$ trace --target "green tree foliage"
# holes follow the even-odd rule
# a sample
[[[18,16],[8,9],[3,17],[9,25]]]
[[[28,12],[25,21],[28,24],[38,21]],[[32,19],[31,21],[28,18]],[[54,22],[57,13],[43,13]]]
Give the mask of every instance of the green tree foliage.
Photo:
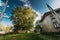
[[[34,20],[37,15],[35,12],[33,12],[31,8],[27,7],[17,7],[13,9],[12,12],[12,16],[10,18],[12,21],[14,25],[15,31],[20,30],[28,30],[34,26],[33,24]]]

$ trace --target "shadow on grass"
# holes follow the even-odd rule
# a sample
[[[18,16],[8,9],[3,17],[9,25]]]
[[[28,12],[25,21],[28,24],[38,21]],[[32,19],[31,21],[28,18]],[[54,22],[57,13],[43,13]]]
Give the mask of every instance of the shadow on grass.
[[[40,34],[45,38],[42,39],[51,40],[60,40],[60,32],[45,32],[43,33]]]
[[[54,35],[49,33],[45,33],[47,34],[43,33],[42,34],[40,33],[9,33],[7,34],[3,35],[5,36],[0,36],[0,40],[60,40],[60,36],[59,35],[55,35],[54,33]]]

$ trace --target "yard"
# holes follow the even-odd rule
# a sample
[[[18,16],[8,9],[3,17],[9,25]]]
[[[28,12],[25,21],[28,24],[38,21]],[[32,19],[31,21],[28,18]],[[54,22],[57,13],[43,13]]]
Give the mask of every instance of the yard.
[[[30,33],[28,34],[11,34],[0,36],[0,40],[60,40],[60,36],[49,35],[45,35],[34,33]]]

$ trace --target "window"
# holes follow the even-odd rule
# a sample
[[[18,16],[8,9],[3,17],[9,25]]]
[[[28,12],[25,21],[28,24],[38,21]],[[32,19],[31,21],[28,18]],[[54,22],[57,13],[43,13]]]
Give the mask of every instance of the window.
[[[54,22],[53,24],[55,28],[60,28],[60,24],[58,22]]]
[[[52,17],[51,20],[54,20],[55,18],[56,17]]]

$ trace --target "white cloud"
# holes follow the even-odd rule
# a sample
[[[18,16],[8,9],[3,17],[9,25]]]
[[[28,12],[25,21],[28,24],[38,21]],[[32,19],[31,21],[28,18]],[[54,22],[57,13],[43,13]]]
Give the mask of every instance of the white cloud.
[[[7,23],[6,24],[3,20],[3,22],[1,22],[1,26],[2,24],[4,28],[5,27],[9,26],[10,27],[14,25]]]
[[[30,5],[31,5],[30,1],[28,0],[20,0],[20,1],[25,3],[24,6],[31,7]]]
[[[6,16],[3,17],[8,18],[10,17],[6,15]]]
[[[29,1],[27,0],[21,0],[19,1],[25,2]]]
[[[2,27],[7,27],[8,24],[10,27],[13,27],[13,25],[11,21],[10,22],[6,21],[8,22],[5,22],[5,19],[3,22],[2,20],[0,24],[4,26]]]
[[[4,2],[0,0],[0,6],[4,6]]]
[[[9,18],[9,16],[5,13],[3,17],[5,18]]]
[[[8,4],[7,7],[10,7]]]
[[[36,12],[38,16],[41,16],[40,12],[33,9],[32,10],[32,11]]]
[[[24,6],[30,6],[28,4],[24,4]]]
[[[0,6],[4,6],[5,3],[4,2],[0,0]],[[6,6],[9,7],[9,5]]]
[[[39,15],[35,18],[34,22],[34,26],[35,28],[35,24],[37,20],[41,20],[41,13],[40,12],[33,9],[31,10],[37,13],[35,14]]]
[[[53,9],[60,8],[60,0],[53,0],[52,3],[52,5]]]

